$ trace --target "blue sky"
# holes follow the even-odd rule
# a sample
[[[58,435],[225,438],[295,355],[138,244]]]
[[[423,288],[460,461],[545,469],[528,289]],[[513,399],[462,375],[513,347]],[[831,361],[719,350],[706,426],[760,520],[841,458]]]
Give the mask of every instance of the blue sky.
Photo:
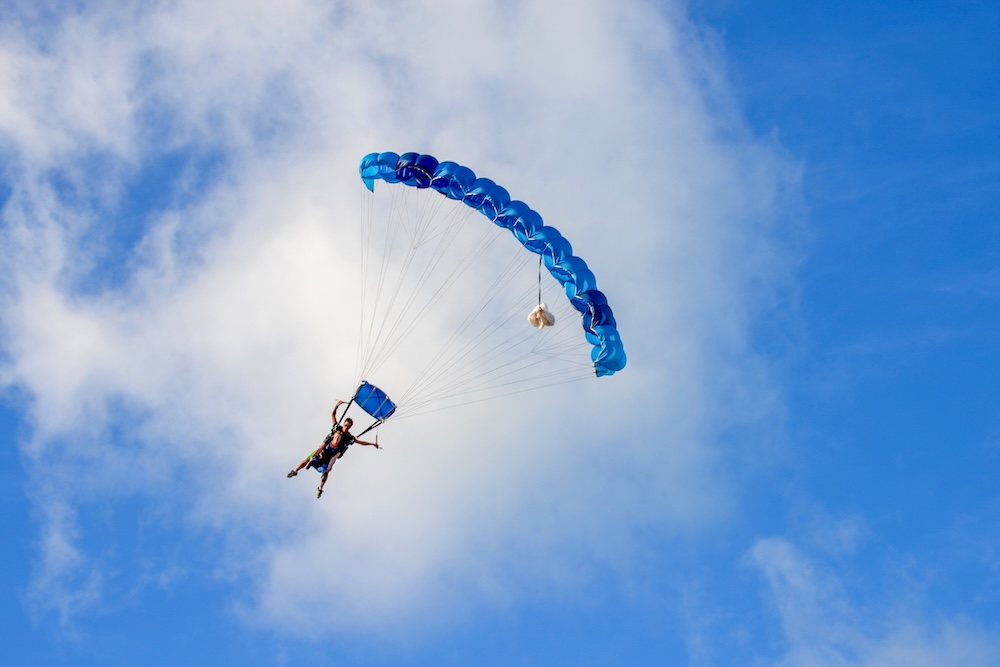
[[[996,367],[1000,290],[999,10],[992,3],[841,3],[822,6],[777,2],[611,3],[467,3],[403,8],[303,3],[145,3],[129,11],[99,3],[9,4],[0,17],[0,397],[2,545],[0,641],[10,664],[487,665],[993,665],[1000,662],[1000,403]],[[358,159],[376,150],[420,150],[469,164],[521,196],[572,239],[614,305],[630,366],[613,377],[384,427],[385,452],[354,451],[316,502],[309,479],[283,477],[320,436],[355,361],[341,338],[342,286],[353,281]]]

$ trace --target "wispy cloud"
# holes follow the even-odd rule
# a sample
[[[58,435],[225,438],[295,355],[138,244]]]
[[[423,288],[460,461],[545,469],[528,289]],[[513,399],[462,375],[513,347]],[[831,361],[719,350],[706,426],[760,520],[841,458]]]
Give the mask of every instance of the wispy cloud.
[[[783,657],[774,664],[817,667],[855,666],[862,667],[965,665],[972,667],[994,665],[1000,657],[1000,644],[992,630],[960,616],[952,618],[928,617],[921,610],[902,603],[882,602],[879,608],[867,608],[854,600],[859,597],[835,566],[815,557],[783,537],[760,539],[749,552],[749,560],[763,576],[787,646]]]
[[[65,503],[57,501],[45,503],[40,550],[42,557],[35,577],[25,595],[29,610],[39,618],[50,612],[55,613],[63,629],[71,629],[78,614],[91,609],[101,600],[103,582],[100,569],[81,552],[77,543],[78,533],[73,509]]]

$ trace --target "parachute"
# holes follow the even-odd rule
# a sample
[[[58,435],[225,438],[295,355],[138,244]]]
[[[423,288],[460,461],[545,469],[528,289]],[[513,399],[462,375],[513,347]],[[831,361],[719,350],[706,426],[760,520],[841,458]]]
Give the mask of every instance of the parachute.
[[[374,419],[383,421],[391,416],[396,411],[396,406],[388,397],[384,392],[366,381],[364,381],[356,392],[353,399],[357,405]]]
[[[334,428],[336,430],[340,428],[340,421],[346,417],[348,411],[352,405],[356,405],[374,420],[368,427],[363,430],[355,437],[359,437],[380,426],[383,422],[394,414],[396,410],[396,405],[382,390],[367,381],[362,381],[355,392]],[[330,438],[334,434],[331,430]]]
[[[611,375],[625,367],[626,357],[612,310],[585,261],[573,254],[571,243],[524,202],[512,199],[506,189],[454,162],[440,162],[429,154],[384,152],[367,154],[358,165],[362,183],[362,286],[357,378],[395,378],[409,375],[403,396],[395,403],[382,390],[363,379],[353,400],[380,424],[399,409],[408,415],[574,380]],[[483,225],[470,219],[477,211],[494,224]],[[519,244],[501,241],[508,231]],[[555,281],[543,279],[543,267]],[[376,189],[377,180],[388,186]]]

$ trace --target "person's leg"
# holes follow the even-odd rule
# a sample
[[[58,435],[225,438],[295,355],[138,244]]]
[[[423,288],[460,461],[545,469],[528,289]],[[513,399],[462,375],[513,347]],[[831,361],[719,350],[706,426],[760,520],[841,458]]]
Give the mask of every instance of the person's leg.
[[[317,490],[317,499],[321,496],[323,492],[323,488],[326,482],[330,472],[333,466],[339,459],[341,455],[336,455],[331,459],[327,465],[326,469],[321,477],[320,484]]]
[[[307,465],[310,459],[306,458],[295,468],[288,473],[287,476],[289,478],[296,476],[299,471]]]
[[[287,474],[286,477],[290,478],[296,476],[299,471],[300,471],[315,457],[318,450],[316,450],[302,461],[298,466]]]
[[[321,497],[323,492],[323,488],[329,475],[329,466],[326,471],[324,471],[321,477],[320,483],[317,489],[317,498]]]

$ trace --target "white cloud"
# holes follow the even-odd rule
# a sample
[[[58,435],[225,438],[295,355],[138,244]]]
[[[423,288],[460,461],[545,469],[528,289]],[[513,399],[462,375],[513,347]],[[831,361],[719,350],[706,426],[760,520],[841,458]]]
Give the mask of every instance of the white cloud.
[[[0,99],[28,100],[39,115],[4,106],[0,120],[2,142],[14,159],[1,243],[10,262],[3,271],[3,384],[27,391],[37,461],[70,436],[88,471],[85,488],[63,487],[55,473],[49,490],[70,506],[95,497],[155,493],[169,487],[191,523],[254,542],[256,557],[232,556],[250,583],[247,616],[291,630],[321,611],[347,608],[356,626],[374,631],[389,617],[447,617],[446,610],[584,583],[588,562],[628,563],[636,528],[696,529],[724,513],[736,497],[719,443],[722,435],[773,419],[779,400],[767,367],[748,343],[750,326],[783,284],[791,261],[774,238],[796,176],[775,149],[732,126],[732,108],[703,82],[719,68],[683,24],[642,4],[576,3],[572,12],[550,13],[545,3],[368,3],[356,5],[179,2],[119,15],[91,10],[56,24],[46,50],[27,40],[9,41],[0,61]],[[496,178],[570,236],[612,300],[631,362],[614,378],[450,413],[446,418],[385,425],[386,452],[354,451],[333,476],[334,497],[313,502],[306,481],[283,476],[326,428],[325,416],[353,367],[352,351],[337,346],[343,316],[336,300],[357,271],[347,232],[356,217],[357,160],[368,151],[421,149],[468,164]],[[127,178],[170,151],[223,156],[218,179],[185,185],[186,198],[144,216],[145,236],[128,258],[109,257],[87,240],[118,224],[113,195],[84,205],[52,184],[54,176],[72,172],[75,191],[127,192]],[[349,573],[319,592],[314,577],[333,558],[349,560]],[[122,284],[94,279],[110,267],[127,275]],[[68,524],[49,520],[44,530],[72,537]],[[60,568],[44,566],[39,580],[58,580]],[[111,426],[128,437],[128,446],[106,436]],[[96,155],[107,170],[87,170]]]
[[[78,614],[93,607],[99,601],[102,582],[101,573],[74,544],[77,534],[73,510],[64,503],[57,501],[44,503],[44,525],[41,540],[42,561],[35,577],[26,593],[30,609],[35,613],[55,611],[62,626],[69,627]]]
[[[748,556],[765,578],[787,645],[786,654],[775,664],[799,667],[928,667],[940,665],[962,665],[968,667],[995,665],[1000,659],[1000,643],[993,632],[961,617],[925,619],[916,609],[886,605],[887,610],[866,609],[851,600],[854,596],[842,577],[832,567],[823,565],[786,539],[775,537],[758,540]]]

